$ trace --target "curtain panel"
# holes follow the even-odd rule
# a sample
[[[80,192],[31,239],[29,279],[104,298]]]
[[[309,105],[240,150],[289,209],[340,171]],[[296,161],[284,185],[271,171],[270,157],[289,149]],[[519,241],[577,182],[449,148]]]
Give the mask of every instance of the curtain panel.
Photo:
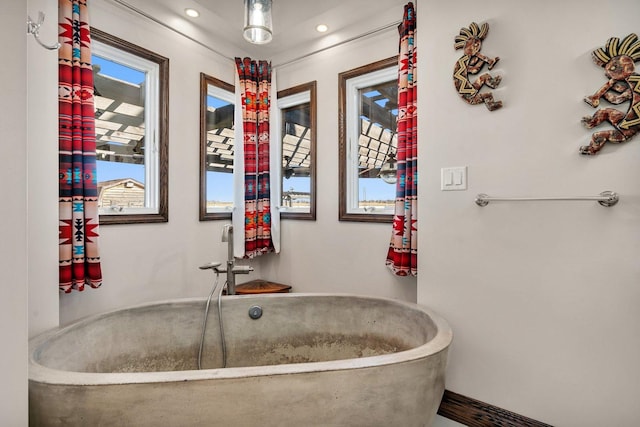
[[[96,166],[96,156],[93,73],[91,63],[91,48],[87,1],[73,0],[59,0],[59,41],[61,45],[59,52],[59,290],[67,293],[84,290],[85,284],[97,289],[103,283],[98,246],[99,224]]]
[[[386,262],[387,267],[395,274],[399,276],[417,276],[417,187],[418,183],[417,154],[418,145],[417,134],[417,52],[415,43],[416,29],[416,18],[414,4],[410,2],[405,6],[403,19],[399,27],[400,40],[399,44],[398,77],[398,108],[397,135],[398,139],[396,195],[392,234],[388,251]]]
[[[266,61],[256,61],[249,58],[235,58],[239,82],[239,89],[241,96],[243,138],[236,143],[243,142],[244,176],[244,258],[253,258],[262,254],[275,251],[272,235],[272,215],[270,181],[270,104],[271,80],[272,72],[270,63]]]

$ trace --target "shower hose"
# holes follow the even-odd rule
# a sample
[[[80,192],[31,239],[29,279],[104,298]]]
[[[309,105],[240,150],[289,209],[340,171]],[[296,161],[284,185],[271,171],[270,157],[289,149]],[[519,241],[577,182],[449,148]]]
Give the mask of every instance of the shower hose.
[[[201,362],[202,364],[202,355],[209,311],[211,300],[218,287],[219,279],[219,271],[214,268],[216,276],[213,286],[209,294],[207,299],[203,322],[202,331],[199,348],[197,361],[199,370],[202,369]],[[222,353],[223,365],[222,367],[225,368],[227,363],[227,358],[223,324],[221,312],[221,296],[223,291],[227,284],[226,281],[217,294],[218,318]]]

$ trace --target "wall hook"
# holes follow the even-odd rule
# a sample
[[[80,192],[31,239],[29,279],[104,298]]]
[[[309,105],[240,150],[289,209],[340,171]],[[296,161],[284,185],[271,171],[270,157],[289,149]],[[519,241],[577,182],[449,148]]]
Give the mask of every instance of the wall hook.
[[[37,42],[43,47],[49,50],[56,50],[60,48],[60,43],[56,43],[53,45],[48,45],[43,43],[39,38],[39,31],[41,26],[44,21],[45,16],[43,12],[39,11],[38,14],[38,21],[34,22],[28,15],[27,24],[27,33],[32,34]]]

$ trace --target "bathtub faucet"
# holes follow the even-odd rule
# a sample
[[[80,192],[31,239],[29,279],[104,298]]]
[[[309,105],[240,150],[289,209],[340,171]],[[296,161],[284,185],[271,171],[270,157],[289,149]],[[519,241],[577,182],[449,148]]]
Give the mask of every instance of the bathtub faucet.
[[[230,224],[223,225],[222,242],[228,242],[228,255],[225,269],[223,270],[216,266],[216,271],[221,272],[226,272],[227,292],[228,295],[235,295],[235,287],[236,283],[235,276],[238,274],[248,274],[253,271],[253,267],[247,266],[239,266],[235,265],[235,261],[233,243],[233,226]]]

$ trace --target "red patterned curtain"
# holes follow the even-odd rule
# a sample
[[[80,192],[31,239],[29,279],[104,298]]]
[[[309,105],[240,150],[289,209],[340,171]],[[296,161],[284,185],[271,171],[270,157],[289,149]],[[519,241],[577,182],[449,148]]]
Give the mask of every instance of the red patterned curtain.
[[[266,61],[255,61],[248,58],[235,58],[239,78],[242,103],[244,162],[245,257],[252,258],[274,250],[271,232],[270,179],[269,159],[270,145],[269,113],[270,101],[269,97],[271,86],[271,64]]]
[[[59,0],[59,41],[61,45],[59,52],[59,263],[59,290],[69,293],[74,289],[82,292],[86,283],[94,289],[102,284],[102,277],[98,247],[98,197],[97,190],[93,76],[91,63],[90,32],[86,0]]]
[[[416,23],[415,8],[410,1],[404,8],[403,22],[399,25],[400,40],[399,53],[398,96],[398,110],[397,135],[398,139],[396,197],[392,236],[386,262],[387,266],[398,276],[417,276],[417,179],[418,175],[417,162],[417,149],[418,145],[417,136],[417,78]]]

